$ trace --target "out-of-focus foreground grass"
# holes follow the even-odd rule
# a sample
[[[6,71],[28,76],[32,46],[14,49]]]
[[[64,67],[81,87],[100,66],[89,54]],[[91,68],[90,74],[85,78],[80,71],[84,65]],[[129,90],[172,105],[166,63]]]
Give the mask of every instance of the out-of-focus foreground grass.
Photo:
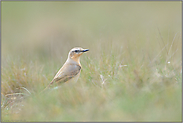
[[[181,31],[181,2],[27,2],[8,2],[2,1],[2,39],[1,84],[1,99],[2,121],[181,121],[182,60],[181,56],[182,46],[181,42],[182,38]],[[46,87],[63,64],[67,58],[69,50],[77,45],[91,50],[81,57],[82,70],[78,82],[73,86],[68,86],[67,83],[61,85],[58,89],[47,91],[41,94],[37,94]]]

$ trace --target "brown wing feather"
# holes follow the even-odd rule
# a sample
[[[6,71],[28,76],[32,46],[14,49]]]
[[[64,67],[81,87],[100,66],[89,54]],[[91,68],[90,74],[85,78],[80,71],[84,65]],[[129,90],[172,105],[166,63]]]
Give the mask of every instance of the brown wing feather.
[[[57,73],[56,75],[50,84],[54,83],[52,82],[59,83],[63,83],[68,81],[78,74],[80,72],[81,68],[81,66],[74,64],[68,64],[70,65],[65,65],[65,67],[58,71],[58,75]]]

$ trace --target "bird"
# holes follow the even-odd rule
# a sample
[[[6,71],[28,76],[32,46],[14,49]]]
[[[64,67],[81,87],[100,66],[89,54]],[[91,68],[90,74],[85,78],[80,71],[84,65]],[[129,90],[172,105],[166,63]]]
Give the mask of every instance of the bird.
[[[69,51],[67,60],[66,61],[64,64],[57,73],[52,80],[48,85],[43,91],[50,87],[50,85],[54,84],[55,83],[59,84],[64,83],[77,82],[78,78],[79,78],[82,66],[81,65],[80,60],[80,56],[85,52],[89,51],[89,49],[84,49],[80,47],[77,47],[73,48]]]

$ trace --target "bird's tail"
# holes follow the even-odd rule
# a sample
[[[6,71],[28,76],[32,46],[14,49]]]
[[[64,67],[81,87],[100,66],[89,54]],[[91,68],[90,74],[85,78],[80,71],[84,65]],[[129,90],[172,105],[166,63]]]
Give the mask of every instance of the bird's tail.
[[[50,85],[54,82],[54,78],[47,86],[47,87],[43,89],[40,93],[40,94],[45,91],[49,88],[50,88]]]
[[[48,85],[47,87],[43,89],[40,93],[41,94],[42,93],[50,87]]]

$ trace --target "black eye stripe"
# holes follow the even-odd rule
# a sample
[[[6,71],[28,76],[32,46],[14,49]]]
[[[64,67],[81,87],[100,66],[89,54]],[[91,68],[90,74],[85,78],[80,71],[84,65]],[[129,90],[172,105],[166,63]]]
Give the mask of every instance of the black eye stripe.
[[[75,52],[79,52],[79,50],[75,50]]]

